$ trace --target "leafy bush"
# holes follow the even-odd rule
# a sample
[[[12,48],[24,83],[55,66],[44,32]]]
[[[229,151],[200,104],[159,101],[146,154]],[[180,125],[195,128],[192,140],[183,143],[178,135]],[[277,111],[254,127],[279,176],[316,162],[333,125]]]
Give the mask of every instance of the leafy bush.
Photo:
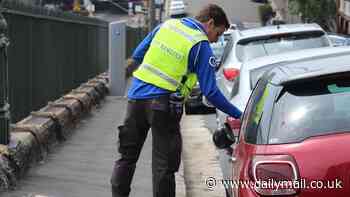
[[[336,1],[334,0],[289,0],[289,10],[291,14],[293,14],[300,15],[303,22],[312,23],[317,23],[327,31],[331,31],[335,30],[336,22],[335,23],[336,13]]]
[[[268,20],[269,20],[273,13],[273,10],[270,4],[265,4],[260,6],[259,5],[258,10],[259,14],[262,25],[265,25]]]

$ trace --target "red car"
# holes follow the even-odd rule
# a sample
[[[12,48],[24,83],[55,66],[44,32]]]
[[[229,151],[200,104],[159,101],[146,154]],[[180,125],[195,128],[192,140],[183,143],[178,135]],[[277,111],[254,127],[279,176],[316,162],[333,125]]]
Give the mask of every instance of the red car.
[[[347,53],[332,55],[300,62],[286,63],[278,65],[268,72],[264,74],[255,87],[244,112],[241,125],[239,120],[230,119],[229,124],[233,127],[241,126],[233,157],[234,162],[232,180],[229,180],[232,191],[234,197],[277,196],[320,197],[350,197],[350,63],[350,53]]]

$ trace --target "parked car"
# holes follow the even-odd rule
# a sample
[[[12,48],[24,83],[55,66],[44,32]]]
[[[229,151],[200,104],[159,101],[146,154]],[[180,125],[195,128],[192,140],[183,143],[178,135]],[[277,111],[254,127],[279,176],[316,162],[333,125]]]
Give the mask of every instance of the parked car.
[[[185,113],[188,114],[193,114],[199,112],[199,109],[203,107],[202,100],[202,95],[198,81],[196,85],[192,90],[192,91],[189,96],[185,102]]]
[[[350,48],[346,47],[324,47],[322,48],[308,49],[290,52],[276,55],[257,58],[247,62],[242,65],[240,75],[236,80],[233,87],[232,94],[229,101],[236,106],[243,112],[245,109],[252,91],[260,77],[267,71],[279,65],[283,64],[307,62],[310,60],[319,59],[330,56],[339,56],[345,53],[346,54],[350,53]],[[235,145],[219,151],[220,165],[225,179],[231,179],[232,173],[232,154],[237,147]],[[219,130],[228,126],[232,131],[234,136],[238,136],[238,132],[240,127],[240,120],[229,117],[221,112],[217,115],[218,129]]]
[[[216,57],[219,62],[223,54],[224,50],[225,47],[230,35],[223,33],[225,34],[219,37],[217,42],[213,43],[210,44],[211,47],[213,51],[214,56]]]
[[[202,102],[204,98],[199,86],[199,82],[193,89],[189,97],[186,101],[185,106],[185,110],[186,114],[192,114],[200,112],[203,113],[209,112],[210,113],[215,113],[215,108],[212,106],[206,105]],[[210,44],[211,47],[213,51],[214,55],[217,59],[217,62],[220,62],[221,57],[223,53],[225,45],[233,31],[235,31],[237,27],[235,24],[231,24],[230,28],[226,31],[224,33],[218,40],[217,42],[213,43]]]
[[[186,114],[193,114],[198,112],[202,112],[206,113],[207,112],[211,113],[211,112],[215,113],[216,112],[215,107],[210,104],[203,95],[200,90],[199,84],[197,82],[197,84],[193,89],[188,99],[186,100],[185,107]],[[243,25],[247,24],[248,26],[257,25],[254,23],[242,23],[238,21],[236,23],[232,24],[230,24],[230,27],[225,31],[223,35],[219,37],[218,41],[214,43],[211,43],[210,45],[213,51],[214,56],[218,59],[215,61],[219,64],[223,55],[224,50],[226,46],[226,44],[231,37],[231,33],[232,34],[240,29],[244,29],[247,28]]]
[[[249,181],[253,183],[265,183],[273,181],[278,184],[284,183],[284,186],[254,187],[232,187],[235,197],[246,197],[269,196],[327,197],[331,196],[344,197],[350,196],[350,183],[349,179],[350,159],[348,155],[350,147],[350,64],[350,51],[313,58],[304,61],[298,61],[291,63],[279,63],[259,79],[252,93],[243,116],[236,149],[234,153],[236,157],[233,167],[233,175],[232,180]]]
[[[307,49],[297,51],[293,51],[288,53],[284,53],[268,56],[253,59],[244,63],[241,68],[239,74],[233,81],[234,82],[231,90],[230,91],[231,94],[227,97],[234,106],[238,107],[243,112],[245,108],[252,90],[258,80],[262,75],[266,71],[270,69],[279,63],[283,62],[302,61],[305,59],[312,58],[325,55],[341,53],[345,51],[348,51],[347,47],[321,47],[323,48]],[[223,128],[228,116],[224,113],[218,110],[217,111],[217,128]]]
[[[230,39],[232,33],[238,29],[237,25],[235,24],[231,24],[229,29],[224,32],[223,35],[219,37],[218,41],[210,44],[211,47],[213,51],[214,56],[216,57],[218,62],[220,62],[226,45],[227,43]]]
[[[340,34],[328,33],[328,36],[331,41],[334,47],[335,46],[349,46],[350,44],[350,37],[345,35]]]
[[[235,31],[227,43],[222,57],[220,69],[217,73],[217,83],[220,89],[227,98],[230,96],[234,80],[239,75],[241,66],[244,62],[249,61],[255,58],[266,56],[303,49],[323,47],[331,46],[331,43],[327,36],[326,32],[317,24],[286,24],[288,25],[268,26]]]

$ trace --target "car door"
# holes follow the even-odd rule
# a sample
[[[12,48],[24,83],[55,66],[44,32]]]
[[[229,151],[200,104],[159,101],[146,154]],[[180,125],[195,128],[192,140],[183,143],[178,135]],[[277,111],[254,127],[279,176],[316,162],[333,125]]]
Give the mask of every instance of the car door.
[[[271,108],[273,100],[271,97],[273,97],[273,93],[269,91],[273,91],[273,88],[266,78],[261,78],[253,90],[249,100],[242,118],[242,123],[239,135],[239,141],[237,142],[237,146],[235,150],[234,155],[236,155],[236,162],[233,166],[233,180],[246,180],[247,178],[245,175],[246,170],[249,165],[250,160],[250,156],[254,150],[254,144],[263,139],[264,138],[258,135],[258,134],[263,127],[267,125],[261,126],[260,122],[265,111],[267,111],[267,113],[271,113],[272,109]],[[238,188],[233,188],[236,197],[238,195]]]

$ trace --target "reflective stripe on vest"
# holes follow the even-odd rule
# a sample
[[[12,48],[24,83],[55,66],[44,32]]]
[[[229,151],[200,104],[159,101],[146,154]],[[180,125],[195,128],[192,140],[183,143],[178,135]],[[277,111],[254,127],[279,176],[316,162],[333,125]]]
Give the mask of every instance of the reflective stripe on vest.
[[[160,77],[164,80],[165,80],[175,86],[179,86],[182,84],[180,84],[175,80],[171,78],[165,74],[160,70],[147,64],[143,64],[139,66],[143,68],[140,69],[145,69],[153,73],[154,74],[158,75]]]
[[[181,23],[181,21],[177,19],[170,19],[163,24],[155,35],[145,55],[141,65],[133,74],[133,76],[145,82],[167,90],[174,91],[181,87],[181,82],[183,77],[188,74],[187,70],[189,54],[192,47],[199,42],[207,39],[206,35],[200,31],[191,28]]]
[[[198,36],[193,36],[180,29],[175,26],[171,24],[165,24],[164,27],[173,30],[173,31],[178,33],[185,37],[192,42],[196,43],[197,39],[195,38]]]

